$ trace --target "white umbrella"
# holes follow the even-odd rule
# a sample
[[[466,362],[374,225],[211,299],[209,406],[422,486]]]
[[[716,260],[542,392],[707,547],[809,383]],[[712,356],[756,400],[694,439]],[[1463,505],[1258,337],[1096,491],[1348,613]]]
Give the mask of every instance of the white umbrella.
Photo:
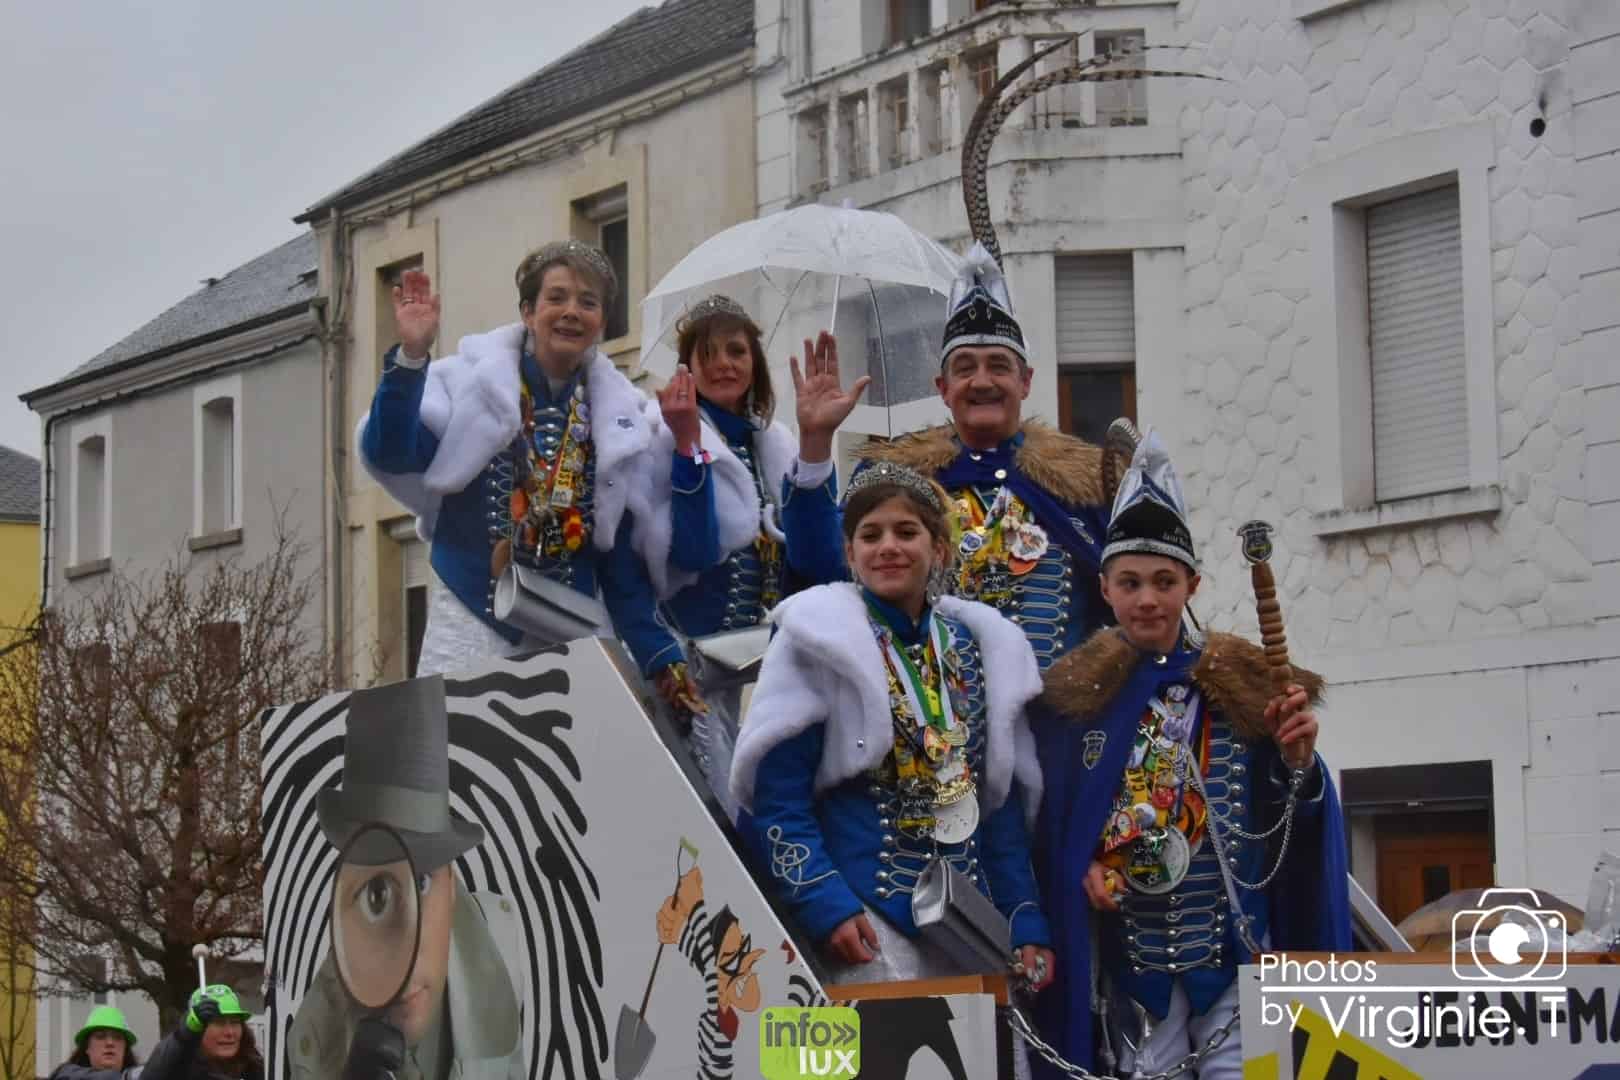
[[[643,366],[666,377],[676,368],[675,328],[682,313],[717,291],[743,303],[763,328],[775,386],[790,416],[791,381],[787,376],[787,355],[799,351],[802,340],[828,328],[838,334],[841,366],[846,377],[869,374],[874,382],[844,429],[886,435],[936,419],[932,380],[951,287],[961,258],[888,213],[811,204],[735,225],[700,244],[659,281],[643,301]]]

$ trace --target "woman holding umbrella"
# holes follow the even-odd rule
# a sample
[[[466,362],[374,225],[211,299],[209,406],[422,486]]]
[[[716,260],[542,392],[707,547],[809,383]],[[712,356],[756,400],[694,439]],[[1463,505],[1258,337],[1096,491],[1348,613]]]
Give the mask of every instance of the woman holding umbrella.
[[[675,642],[657,622],[644,571],[630,546],[626,511],[636,459],[646,452],[651,431],[646,400],[597,346],[618,281],[601,251],[575,240],[544,246],[522,260],[514,275],[521,321],[461,340],[457,354],[428,361],[438,331],[440,304],[425,273],[409,271],[393,296],[399,344],[385,355],[383,377],[357,435],[363,463],[374,478],[418,518],[418,533],[431,543],[430,609],[419,674],[455,670],[477,661],[598,633],[610,622],[648,676],[681,657]]]
[[[840,386],[836,340],[829,332],[805,344],[805,369],[792,357],[798,438],[773,419],[774,395],[760,328],[738,302],[716,294],[695,305],[677,324],[679,368],[657,398],[663,420],[647,460],[651,472],[636,489],[647,503],[633,506],[637,545],[662,603],[667,622],[684,642],[686,662],[665,670],[658,680],[661,696],[690,727],[689,740],[696,760],[730,817],[736,814],[729,793],[731,754],[739,724],[745,662],[763,652],[765,618],[778,601],[797,588],[831,581],[843,575],[832,449],[832,437],[871,380],[863,376],[847,391]],[[711,659],[705,644],[757,628],[755,645],[734,650],[742,665]]]
[[[50,1074],[51,1080],[133,1080],[141,1074],[134,1048],[137,1038],[120,1010],[110,1005],[103,1005],[94,1009],[75,1038],[76,1052]]]

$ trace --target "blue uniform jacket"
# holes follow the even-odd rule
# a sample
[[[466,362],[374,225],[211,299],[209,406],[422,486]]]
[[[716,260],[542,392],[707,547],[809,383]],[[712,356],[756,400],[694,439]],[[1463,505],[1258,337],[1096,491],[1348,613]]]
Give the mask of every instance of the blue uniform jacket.
[[[734,625],[749,625],[757,620],[761,587],[759,559],[751,547],[733,553],[722,550],[714,486],[709,480],[709,469],[677,453],[671,466],[673,531],[670,558],[675,567],[700,576],[667,601],[668,611],[683,632],[697,637]],[[780,486],[781,530],[785,538],[783,575],[777,586],[779,597],[803,588],[845,577],[835,475],[813,490],[799,487],[791,476],[763,477],[763,483]],[[705,416],[733,453],[759,471],[761,467],[758,439],[762,434],[751,421],[699,399]],[[751,608],[755,618],[738,619],[738,609]]]
[[[510,465],[499,455],[459,492],[444,496],[433,536],[430,560],[437,575],[467,608],[509,642],[521,642],[523,632],[496,619],[490,609],[491,559],[495,543],[487,518],[506,497],[500,485],[501,470]],[[643,565],[631,546],[628,516],[620,524],[611,550],[604,552],[589,542],[573,553],[571,586],[590,596],[600,591],[616,632],[637,659],[643,673],[649,675],[681,657],[677,644],[657,619],[651,587]],[[361,451],[376,470],[389,473],[425,473],[438,450],[439,440],[419,417],[427,368],[414,369],[395,363],[397,347],[384,357],[384,370],[361,438]],[[555,401],[534,357],[525,352],[522,357],[522,376],[538,408]],[[563,402],[572,390],[571,382],[555,400]],[[508,455],[522,452],[515,446],[503,452]]]
[[[826,746],[826,726],[816,724],[774,746],[760,761],[752,783],[752,810],[741,813],[738,829],[779,895],[814,941],[821,942],[844,921],[869,906],[909,936],[919,933],[911,916],[911,887],[926,858],[906,855],[910,840],[896,836],[892,807],[884,804],[894,793],[863,773],[817,795],[815,788]],[[1039,906],[1029,851],[1023,785],[1014,781],[1003,804],[984,813],[975,835],[959,845],[940,845],[940,852],[978,884],[1010,920],[1013,945],[1050,943],[1050,930]],[[967,700],[952,700],[958,716],[968,716],[974,731],[968,747],[969,760],[982,789],[984,785],[985,689],[986,665],[973,635],[961,621],[945,619],[968,691]],[[892,625],[917,642],[927,621],[915,625],[902,614],[872,598]],[[868,626],[844,626],[847,634],[870,634]],[[892,729],[885,734],[892,747]]]
[[[1098,576],[1109,511],[1100,475],[1101,453],[1096,447],[1032,421],[1013,437],[992,450],[971,450],[960,443],[949,426],[931,429],[862,450],[868,460],[886,460],[904,464],[936,480],[952,495],[962,499],[970,490],[987,505],[1004,484],[1021,500],[1049,538],[1049,549],[1028,572],[1014,576],[1004,567],[976,576],[959,595],[988,602],[1024,628],[1043,671],[1057,658],[1113,619],[1101,597]]]
[[[1205,646],[1184,644],[1161,665],[1145,659],[1114,630],[1104,630],[1048,671],[1045,705],[1033,723],[1046,789],[1035,833],[1034,854],[1042,892],[1053,921],[1058,977],[1036,1002],[1036,1016],[1043,1035],[1068,1061],[1091,1067],[1095,1035],[1090,996],[1092,912],[1083,887],[1149,698],[1168,682],[1191,680],[1207,701],[1219,701],[1238,730],[1251,736],[1241,759],[1255,787],[1245,814],[1245,830],[1262,831],[1276,819],[1286,793],[1274,744],[1252,737],[1271,690],[1261,649],[1231,635],[1213,634]],[[1254,918],[1252,934],[1258,940],[1269,930],[1271,947],[1280,950],[1344,951],[1352,947],[1344,823],[1334,786],[1320,760],[1298,809],[1284,867],[1264,891],[1239,890],[1245,913]],[[1103,962],[1117,985],[1162,1017],[1173,978],[1166,972],[1120,970],[1124,930],[1117,915],[1103,915],[1098,928]],[[1244,952],[1234,926],[1227,926],[1223,967],[1181,976],[1190,999],[1206,1008],[1230,981]],[[1251,843],[1239,851],[1238,878],[1257,881],[1274,864],[1275,847]],[[1316,696],[1321,679],[1296,668],[1296,679]],[[1058,1075],[1037,1062],[1037,1075]]]

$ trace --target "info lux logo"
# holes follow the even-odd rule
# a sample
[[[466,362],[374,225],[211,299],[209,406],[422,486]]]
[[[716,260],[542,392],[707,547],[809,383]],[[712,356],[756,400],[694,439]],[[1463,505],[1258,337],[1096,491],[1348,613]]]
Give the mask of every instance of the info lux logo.
[[[832,1080],[851,1080],[860,1072],[860,1016],[854,1008],[846,1007],[797,1008],[766,1009],[760,1020],[760,1072],[764,1080],[806,1080],[811,1077]]]

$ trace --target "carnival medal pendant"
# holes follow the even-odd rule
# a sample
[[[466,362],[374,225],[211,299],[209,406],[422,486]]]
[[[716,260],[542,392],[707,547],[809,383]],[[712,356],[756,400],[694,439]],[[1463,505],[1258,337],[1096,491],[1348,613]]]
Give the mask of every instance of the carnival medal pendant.
[[[1024,521],[1011,526],[1007,531],[1006,544],[1009,555],[1009,569],[1015,577],[1029,573],[1048,550],[1050,545],[1045,531],[1033,521]]]
[[[1186,877],[1191,861],[1191,849],[1186,837],[1174,828],[1156,828],[1139,837],[1130,853],[1123,871],[1127,881],[1138,892],[1150,895],[1160,895],[1174,890]]]
[[[949,802],[935,804],[933,836],[938,843],[953,844],[964,843],[974,835],[979,824],[980,814],[975,786],[971,782],[962,786],[961,793]]]

